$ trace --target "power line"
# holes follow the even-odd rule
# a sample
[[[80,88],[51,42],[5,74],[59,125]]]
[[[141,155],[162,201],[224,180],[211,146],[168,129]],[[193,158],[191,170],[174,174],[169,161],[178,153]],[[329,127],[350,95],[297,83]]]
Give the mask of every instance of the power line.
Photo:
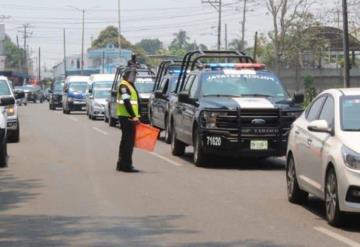
[[[217,10],[218,14],[218,36],[217,47],[219,51],[221,48],[221,34],[222,16],[222,0],[202,0],[202,3],[207,3],[214,7]]]

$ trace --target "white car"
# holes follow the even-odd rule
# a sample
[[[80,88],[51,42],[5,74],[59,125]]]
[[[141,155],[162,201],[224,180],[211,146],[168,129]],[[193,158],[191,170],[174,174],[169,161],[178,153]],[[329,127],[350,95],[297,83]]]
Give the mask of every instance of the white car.
[[[95,89],[89,97],[88,115],[90,119],[94,120],[99,117],[104,117],[105,113],[105,108],[107,101],[105,100],[109,97],[110,97],[111,90],[110,88],[106,89]]]
[[[93,96],[93,91],[97,89],[111,89],[115,76],[115,74],[94,74],[90,76],[89,82],[89,86],[88,91],[86,97],[86,111],[87,115],[89,115],[89,111]]]
[[[14,104],[8,105],[6,106],[7,116],[7,133],[9,141],[14,142],[19,142],[20,138],[20,124],[19,122],[17,105],[15,102]],[[13,98],[18,98],[14,93],[10,85],[10,81],[6,78],[8,77],[0,76],[0,96],[12,97]]]
[[[360,213],[360,95],[360,88],[353,88],[349,89],[333,89],[325,91],[318,96],[309,106],[299,118],[294,122],[290,132],[288,144],[286,173],[288,197],[289,201],[295,203],[304,203],[307,199],[309,193],[324,200],[325,200],[326,216],[328,223],[335,226],[341,224],[344,217],[345,212],[356,213]]]

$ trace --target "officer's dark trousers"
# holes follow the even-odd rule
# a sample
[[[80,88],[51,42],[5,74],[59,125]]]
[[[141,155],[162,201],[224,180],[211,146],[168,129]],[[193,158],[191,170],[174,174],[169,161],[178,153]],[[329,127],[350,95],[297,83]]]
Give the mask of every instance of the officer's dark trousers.
[[[121,127],[122,135],[120,144],[119,149],[119,155],[117,164],[117,168],[120,169],[131,169],[132,167],[132,156],[135,140],[135,134],[136,132],[135,123],[128,118],[126,117],[119,117],[119,119]]]

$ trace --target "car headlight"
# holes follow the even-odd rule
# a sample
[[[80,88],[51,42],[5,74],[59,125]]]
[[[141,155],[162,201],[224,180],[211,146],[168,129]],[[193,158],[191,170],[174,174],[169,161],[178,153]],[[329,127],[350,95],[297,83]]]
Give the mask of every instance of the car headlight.
[[[227,116],[227,112],[215,112],[203,111],[202,114],[202,119],[203,127],[210,128],[216,128],[217,126],[217,118],[223,116]]]
[[[282,113],[284,114],[284,115],[288,117],[298,118],[302,113],[301,111],[286,111]]]
[[[352,169],[360,170],[360,154],[356,152],[345,146],[343,146],[342,149],[342,155],[345,165]]]
[[[16,106],[12,105],[10,106],[9,106],[6,108],[7,112],[7,116],[14,116],[15,114],[15,107]]]

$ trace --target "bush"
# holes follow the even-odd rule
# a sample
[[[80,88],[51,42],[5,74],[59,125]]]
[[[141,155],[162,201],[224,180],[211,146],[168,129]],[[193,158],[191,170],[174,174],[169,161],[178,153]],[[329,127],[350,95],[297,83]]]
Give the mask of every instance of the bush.
[[[317,93],[317,91],[314,85],[314,79],[312,76],[308,75],[304,77],[304,81],[305,97],[304,105],[305,107],[312,102],[312,100],[316,97]]]

